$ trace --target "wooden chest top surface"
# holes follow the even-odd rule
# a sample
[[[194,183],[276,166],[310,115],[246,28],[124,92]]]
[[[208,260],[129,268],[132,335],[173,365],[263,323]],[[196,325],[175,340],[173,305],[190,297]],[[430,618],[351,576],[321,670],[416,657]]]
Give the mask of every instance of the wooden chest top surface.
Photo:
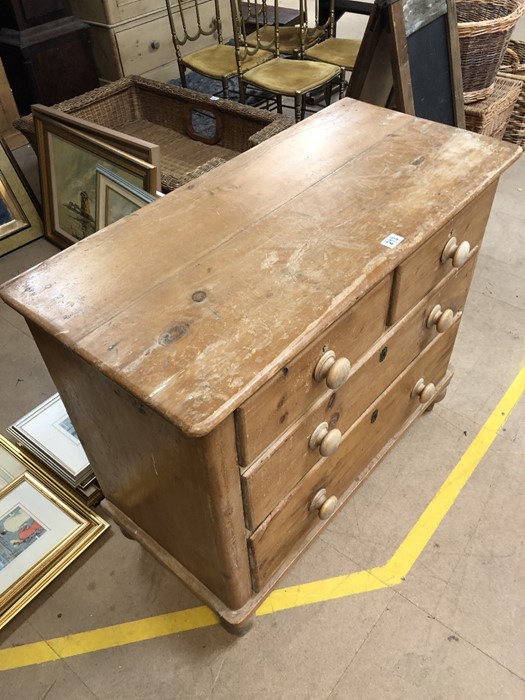
[[[99,233],[92,235],[6,284],[1,291],[5,301],[190,435],[205,435],[365,293],[478,194],[518,157],[521,150],[513,145],[351,100],[345,99]],[[380,243],[392,232],[405,239],[392,250]]]

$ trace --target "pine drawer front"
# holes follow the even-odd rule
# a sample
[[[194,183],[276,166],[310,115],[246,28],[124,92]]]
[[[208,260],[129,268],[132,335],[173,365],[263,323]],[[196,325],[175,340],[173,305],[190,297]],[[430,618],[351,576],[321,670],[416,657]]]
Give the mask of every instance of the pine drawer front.
[[[116,32],[115,36],[123,69],[125,75],[145,73],[159,66],[176,60],[175,50],[172,41],[169,24],[165,16],[127,29]],[[173,78],[177,77],[177,72],[175,68]]]
[[[328,431],[338,430],[343,434],[370,405],[399,375],[412,360],[439,334],[455,334],[455,327],[459,321],[475,267],[475,255],[460,270],[452,270],[438,287],[430,294],[406,317],[381,337],[357,365],[349,381],[338,392],[325,394],[312,408],[305,417],[297,421],[241,475],[245,508],[247,529],[254,530],[281,500],[322,456],[319,452],[333,449],[337,435],[326,432],[327,445],[310,449],[310,441],[317,427],[326,422]],[[334,462],[343,447],[341,443],[327,459]]]
[[[445,226],[434,235],[395,270],[389,323],[393,324],[401,318],[431,289],[442,280],[453,267],[460,268],[481,242],[488,219],[497,184],[494,183],[480,196],[468,205]]]
[[[346,434],[336,459],[323,459],[316,464],[251,536],[248,541],[252,567],[254,590],[260,590],[268,581],[272,575],[289,557],[294,558],[299,552],[303,539],[324,525],[343,502],[359,486],[370,471],[367,466],[377,454],[395,435],[417,410],[421,410],[422,400],[435,397],[431,384],[436,385],[445,377],[458,326],[456,323],[454,329],[433,341],[426,349],[354,424]],[[424,379],[428,396],[424,392],[422,397],[413,392],[420,379]],[[328,500],[318,509],[314,506],[323,500],[315,497],[324,489]]]
[[[314,374],[316,367],[325,353],[331,351],[335,354],[336,362],[346,357],[353,365],[382,334],[385,328],[391,290],[392,279],[390,274],[370,291],[325,332],[268,382],[236,411],[236,420],[240,465],[247,466],[282,432],[295,420],[306,412],[319,397],[328,390],[327,380],[315,381]]]

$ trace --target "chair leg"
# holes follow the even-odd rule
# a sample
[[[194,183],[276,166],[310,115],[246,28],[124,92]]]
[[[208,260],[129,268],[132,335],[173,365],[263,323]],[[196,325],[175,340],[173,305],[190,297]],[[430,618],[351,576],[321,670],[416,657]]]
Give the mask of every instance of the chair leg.
[[[304,118],[304,111],[303,107],[304,103],[303,96],[299,93],[295,93],[294,98],[295,115],[295,119],[296,123],[300,121]]]
[[[221,82],[222,80],[223,94],[224,99],[229,99],[229,82],[228,78],[224,77],[222,77]]]
[[[283,105],[282,104],[282,95],[276,95],[276,100],[277,112],[280,114],[282,114]]]
[[[181,87],[185,88],[187,87],[186,72],[185,66],[179,64],[179,70],[181,85]]]
[[[345,78],[346,74],[344,68],[342,68],[340,73],[339,86],[339,99],[343,99],[345,91]]]
[[[332,81],[331,81],[325,85],[325,103],[327,107],[331,104],[333,88],[332,83]]]
[[[241,77],[239,77],[239,100],[241,104],[245,104],[246,96],[246,91],[245,84]]]

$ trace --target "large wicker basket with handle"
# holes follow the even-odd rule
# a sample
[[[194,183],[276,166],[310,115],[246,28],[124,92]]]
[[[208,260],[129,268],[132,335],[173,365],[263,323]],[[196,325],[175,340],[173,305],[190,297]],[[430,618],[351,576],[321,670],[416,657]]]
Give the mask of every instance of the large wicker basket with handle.
[[[290,126],[294,122],[288,117],[196,92],[139,76],[129,76],[53,106],[58,110],[147,141],[160,146],[161,179],[163,192],[169,192],[269,138]],[[199,134],[192,126],[193,114],[200,112],[214,116],[216,133],[211,139]],[[29,115],[15,121],[14,126],[22,132],[36,151],[37,147],[33,117]]]
[[[464,98],[466,103],[478,101],[486,98],[493,92],[495,79],[501,64],[514,27],[525,10],[525,0],[460,0],[456,3],[463,79]]]
[[[510,41],[499,75],[512,79],[522,86],[520,93],[511,115],[503,139],[515,143],[525,149],[525,42],[519,41]]]

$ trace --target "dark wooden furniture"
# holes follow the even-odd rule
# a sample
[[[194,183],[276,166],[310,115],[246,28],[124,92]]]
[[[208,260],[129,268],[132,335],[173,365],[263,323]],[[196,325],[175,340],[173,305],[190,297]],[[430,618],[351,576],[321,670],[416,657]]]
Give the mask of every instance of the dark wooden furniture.
[[[20,114],[28,114],[32,103],[51,105],[99,86],[91,48],[88,26],[71,15],[68,0],[4,0],[0,5],[0,56],[10,83]]]
[[[517,146],[345,98],[133,215],[90,237],[3,286],[1,296],[24,315],[81,438],[107,500],[105,506],[124,531],[138,540],[220,615],[228,628],[243,632],[257,608],[285,572],[418,416],[443,397],[451,377],[449,361],[499,176],[521,153]]]

